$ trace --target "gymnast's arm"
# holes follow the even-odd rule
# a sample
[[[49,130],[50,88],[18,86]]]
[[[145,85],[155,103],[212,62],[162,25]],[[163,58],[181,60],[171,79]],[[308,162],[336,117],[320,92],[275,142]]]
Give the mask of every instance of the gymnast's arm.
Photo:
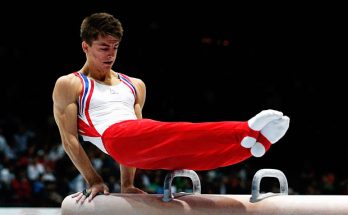
[[[121,177],[121,192],[124,193],[145,193],[139,189],[134,187],[134,180],[136,169],[137,168],[122,166],[124,165],[120,165]],[[142,111],[145,101],[146,94],[146,90],[144,82],[142,80],[134,78],[131,78],[132,83],[135,85],[137,91],[136,100],[134,106],[135,113],[138,119],[142,119]]]
[[[102,192],[105,194],[109,194],[108,187],[104,183],[102,178],[94,169],[89,158],[78,140],[77,116],[78,106],[76,102],[80,91],[82,90],[82,86],[78,78],[71,74],[69,75],[60,77],[56,82],[53,92],[53,107],[54,117],[60,132],[61,140],[65,151],[68,155],[75,166],[87,182],[90,188],[91,195],[89,197],[89,202],[98,192]],[[82,193],[78,198],[77,201],[82,197]]]

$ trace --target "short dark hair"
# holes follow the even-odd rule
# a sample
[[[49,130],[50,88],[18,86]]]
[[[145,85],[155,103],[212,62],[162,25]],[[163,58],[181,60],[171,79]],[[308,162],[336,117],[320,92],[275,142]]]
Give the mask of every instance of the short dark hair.
[[[80,30],[80,36],[82,40],[87,42],[90,45],[92,45],[92,42],[97,39],[99,35],[103,36],[110,35],[117,38],[121,40],[123,36],[123,28],[121,22],[112,15],[108,13],[95,13],[85,18],[82,22]]]

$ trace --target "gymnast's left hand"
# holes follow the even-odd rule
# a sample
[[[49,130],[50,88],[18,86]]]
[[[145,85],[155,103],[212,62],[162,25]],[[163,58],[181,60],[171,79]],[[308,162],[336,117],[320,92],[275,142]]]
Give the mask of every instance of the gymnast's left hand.
[[[90,203],[94,197],[99,194],[109,195],[109,189],[105,183],[101,182],[102,183],[97,183],[92,185],[89,189],[85,189],[84,191],[78,192],[72,195],[72,198],[76,198],[76,203],[81,203],[82,205],[87,198]]]
[[[148,194],[148,193],[140,189],[133,186],[129,186],[127,187],[121,187],[121,193],[125,193],[138,194]]]

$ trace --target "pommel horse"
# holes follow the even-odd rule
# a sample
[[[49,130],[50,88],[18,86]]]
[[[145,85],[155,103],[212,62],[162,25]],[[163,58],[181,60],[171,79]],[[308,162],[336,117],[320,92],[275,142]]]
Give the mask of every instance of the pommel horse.
[[[288,195],[288,184],[286,176],[280,170],[272,169],[261,169],[255,173],[252,183],[251,195],[223,195],[201,194],[201,185],[198,175],[193,170],[178,170],[168,173],[164,180],[164,194],[122,194],[98,195],[90,203],[79,204],[69,195],[63,200],[61,208],[62,215],[90,215],[94,214],[105,215],[177,215],[185,214],[192,215],[206,215],[219,214],[223,215],[227,214],[242,215],[256,214],[261,215],[295,215],[348,215],[348,196],[340,195]],[[171,186],[174,177],[189,177],[192,181],[193,189],[193,193],[172,193]],[[280,193],[260,193],[260,184],[263,177],[273,177],[278,179],[280,187]]]

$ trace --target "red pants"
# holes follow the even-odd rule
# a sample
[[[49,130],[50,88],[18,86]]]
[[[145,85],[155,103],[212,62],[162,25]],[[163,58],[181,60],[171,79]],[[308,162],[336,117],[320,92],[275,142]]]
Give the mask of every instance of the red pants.
[[[163,169],[172,170],[179,169],[202,170],[213,169],[230,165],[243,161],[251,156],[250,150],[241,146],[242,139],[246,136],[254,137],[265,146],[267,151],[270,147],[271,143],[258,131],[251,130],[246,122],[240,122],[229,121],[223,122],[205,122],[201,123],[179,122],[163,122],[146,119],[140,120],[130,120],[117,123],[111,126],[103,132],[102,139],[105,147],[110,156],[118,162],[126,166],[144,169]]]

